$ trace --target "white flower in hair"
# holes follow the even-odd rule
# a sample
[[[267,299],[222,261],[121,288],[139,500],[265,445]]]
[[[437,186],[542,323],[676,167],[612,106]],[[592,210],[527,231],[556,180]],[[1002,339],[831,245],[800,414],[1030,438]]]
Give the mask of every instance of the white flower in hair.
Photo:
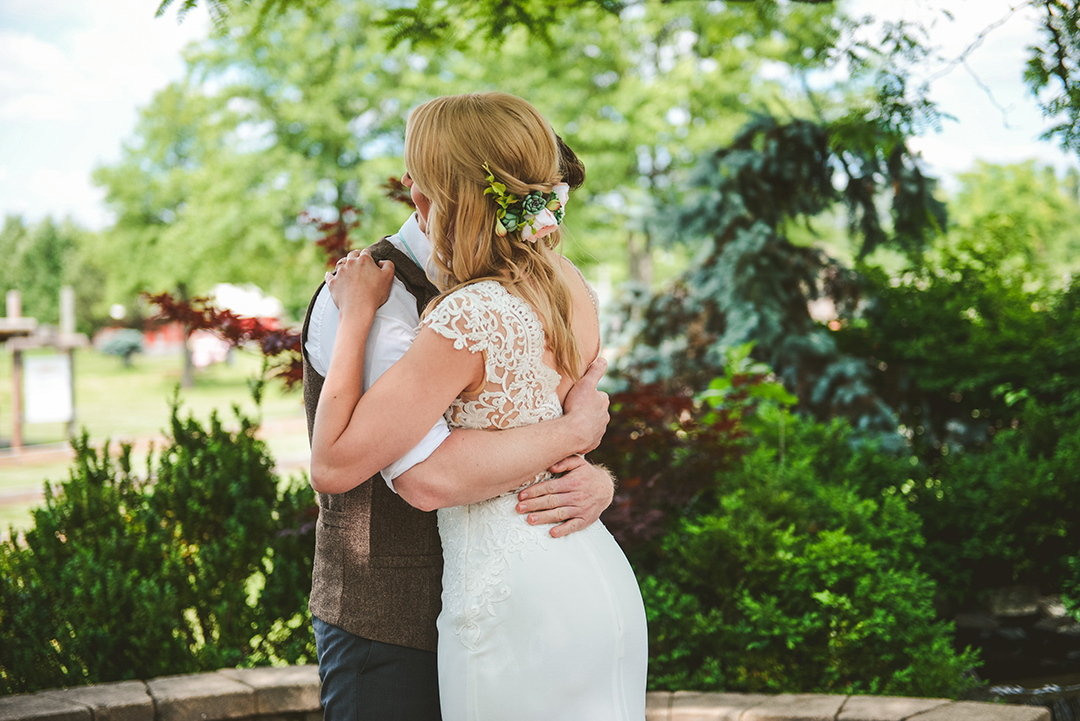
[[[555,185],[550,193],[545,194],[538,191],[532,191],[523,198],[507,192],[505,184],[499,183],[486,163],[483,165],[489,185],[484,194],[493,196],[498,206],[496,213],[496,234],[502,237],[520,231],[521,239],[526,242],[534,242],[554,231],[563,220],[565,205],[569,196],[569,186],[563,182]]]

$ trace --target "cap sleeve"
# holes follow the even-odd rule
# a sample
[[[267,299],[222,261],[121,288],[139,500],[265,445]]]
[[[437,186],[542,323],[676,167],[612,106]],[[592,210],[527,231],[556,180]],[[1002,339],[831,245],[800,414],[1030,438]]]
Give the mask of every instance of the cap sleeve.
[[[473,353],[486,351],[501,329],[500,317],[493,306],[493,295],[486,281],[456,290],[445,298],[421,321],[420,328],[428,327],[444,337],[454,341],[454,349],[467,349]]]

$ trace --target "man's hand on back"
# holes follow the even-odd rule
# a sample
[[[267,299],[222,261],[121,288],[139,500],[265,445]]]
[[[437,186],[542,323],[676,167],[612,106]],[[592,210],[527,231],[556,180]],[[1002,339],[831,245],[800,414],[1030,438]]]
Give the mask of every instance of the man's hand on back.
[[[572,456],[551,467],[550,472],[565,474],[530,486],[519,493],[518,513],[528,514],[527,521],[532,525],[555,524],[550,530],[551,537],[560,537],[583,529],[594,523],[611,503],[614,492],[614,480],[605,467],[592,465],[579,456]]]
[[[560,537],[584,529],[596,521],[611,502],[614,494],[614,481],[606,469],[590,464],[581,456],[599,446],[609,419],[607,394],[595,389],[607,366],[607,361],[601,358],[594,362],[570,391],[564,401],[564,417],[559,421],[567,424],[575,447],[580,450],[547,469],[552,473],[563,475],[527,487],[519,493],[518,513],[527,514],[527,522],[533,525],[554,524],[550,532],[553,537]]]
[[[567,423],[574,440],[576,449],[573,453],[584,454],[590,452],[598,446],[605,432],[609,419],[608,407],[609,399],[607,394],[597,390],[597,385],[607,368],[607,361],[600,357],[588,368],[586,372],[570,390],[563,403],[564,415],[560,422]]]

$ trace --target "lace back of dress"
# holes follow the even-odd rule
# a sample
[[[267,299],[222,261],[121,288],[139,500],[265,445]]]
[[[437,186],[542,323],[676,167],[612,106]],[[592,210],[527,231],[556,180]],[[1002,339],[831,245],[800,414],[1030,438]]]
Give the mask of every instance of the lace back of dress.
[[[448,295],[422,323],[454,342],[455,348],[484,354],[485,382],[479,391],[457,399],[447,412],[447,420],[455,427],[504,429],[556,418],[562,413],[557,391],[561,376],[543,362],[546,340],[542,323],[532,307],[495,281],[482,281],[462,288]]]

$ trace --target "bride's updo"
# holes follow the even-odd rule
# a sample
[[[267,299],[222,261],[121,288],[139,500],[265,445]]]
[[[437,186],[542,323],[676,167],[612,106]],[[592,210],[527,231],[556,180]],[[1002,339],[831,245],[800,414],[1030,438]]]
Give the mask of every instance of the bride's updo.
[[[542,320],[559,373],[576,381],[583,370],[579,349],[571,327],[572,300],[558,253],[553,252],[562,238],[559,228],[534,242],[523,241],[520,232],[497,233],[497,202],[484,192],[489,186],[485,165],[509,193],[522,197],[535,190],[547,196],[560,181],[575,184],[574,178],[563,179],[560,172],[560,142],[546,120],[528,102],[511,95],[496,92],[439,97],[413,109],[408,118],[405,139],[405,165],[416,187],[432,201],[426,224],[437,272],[435,282],[445,295],[463,285],[494,278],[533,307]]]

